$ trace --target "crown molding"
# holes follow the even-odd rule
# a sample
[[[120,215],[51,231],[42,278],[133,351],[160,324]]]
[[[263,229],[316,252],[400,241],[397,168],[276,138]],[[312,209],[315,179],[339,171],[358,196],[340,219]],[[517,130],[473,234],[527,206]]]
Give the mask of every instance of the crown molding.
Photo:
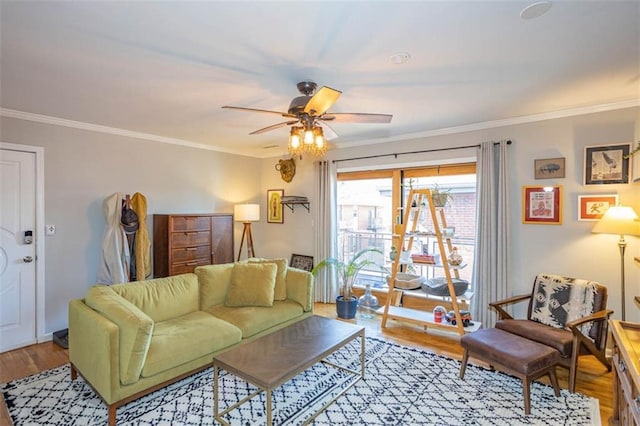
[[[363,141],[336,143],[336,148],[344,148],[375,144],[396,141],[405,141],[445,135],[469,132],[529,123],[543,121],[593,113],[603,112],[640,106],[640,98],[613,103],[604,104],[535,114],[504,119],[482,122],[459,126],[431,130],[423,132],[419,132]]]
[[[5,108],[0,108],[0,116],[65,127],[107,134],[127,137],[164,143],[183,146],[193,148],[227,153],[246,156],[248,154],[234,150],[230,150],[190,141],[123,129],[83,122],[59,118],[45,115],[30,113],[22,111]]]
[[[337,149],[399,141],[405,141],[437,136],[475,131],[568,117],[640,106],[640,98],[620,102],[576,108],[476,123],[465,125],[375,139],[369,139],[361,141],[337,143],[335,145]],[[193,148],[259,158],[268,158],[272,155],[252,155],[236,150],[227,149],[190,141],[112,127],[71,120],[5,108],[0,108],[0,115],[6,117],[71,128],[170,144]]]

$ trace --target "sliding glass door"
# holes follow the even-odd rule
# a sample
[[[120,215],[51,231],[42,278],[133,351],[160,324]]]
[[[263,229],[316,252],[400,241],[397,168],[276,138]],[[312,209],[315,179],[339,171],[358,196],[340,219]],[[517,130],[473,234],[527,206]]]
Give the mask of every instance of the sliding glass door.
[[[391,246],[391,238],[393,226],[392,181],[390,176],[361,175],[357,174],[350,179],[338,180],[338,188],[337,192],[338,200],[338,256],[342,259],[347,260],[362,249],[373,247],[377,248],[388,256]],[[376,287],[380,287],[383,283],[383,275],[380,271],[370,268],[359,273],[358,283],[362,284],[368,280]],[[368,258],[378,264],[384,264],[384,256],[373,253],[367,253]]]
[[[469,266],[460,271],[460,278],[471,281],[472,268],[475,248],[476,181],[475,163],[460,164],[406,169],[395,169],[360,172],[338,173],[338,228],[339,256],[345,261],[362,249],[369,247],[375,247],[381,250],[383,255],[373,254],[369,256],[379,265],[391,266],[394,224],[402,222],[406,196],[411,188],[437,188],[447,191],[450,196],[445,211],[448,227],[456,228],[452,242]],[[383,273],[373,267],[359,274],[357,284],[362,285],[369,281],[374,287],[385,287],[387,283]],[[436,253],[436,243],[433,237],[417,238],[412,248],[412,252]],[[409,265],[407,271],[430,277],[444,275],[440,269]],[[394,251],[398,253],[405,247],[395,247]],[[423,223],[423,227],[428,228],[430,223]]]

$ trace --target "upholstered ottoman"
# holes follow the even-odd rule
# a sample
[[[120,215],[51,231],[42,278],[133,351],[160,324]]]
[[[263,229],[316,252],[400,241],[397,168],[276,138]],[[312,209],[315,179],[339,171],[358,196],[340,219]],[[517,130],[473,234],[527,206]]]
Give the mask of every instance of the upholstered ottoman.
[[[530,382],[548,373],[556,396],[560,396],[555,367],[560,358],[559,352],[553,348],[495,328],[488,328],[464,335],[460,341],[464,351],[460,373],[460,379],[464,378],[468,357],[472,356],[488,363],[491,367],[520,378],[523,382],[524,410],[526,415],[530,414]]]

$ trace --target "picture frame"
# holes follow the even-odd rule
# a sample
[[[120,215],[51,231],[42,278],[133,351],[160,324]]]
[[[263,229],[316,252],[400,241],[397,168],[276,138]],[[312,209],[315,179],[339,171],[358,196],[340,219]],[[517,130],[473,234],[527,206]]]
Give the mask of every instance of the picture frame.
[[[281,204],[281,200],[284,195],[284,189],[268,189],[267,192],[267,204],[268,208],[267,221],[269,223],[284,224],[284,214],[283,205]]]
[[[584,158],[584,172],[583,185],[614,184],[628,184],[630,176],[630,162],[628,156],[631,150],[631,144],[629,143],[592,146],[585,147]]]
[[[314,266],[314,260],[313,256],[304,255],[296,254],[292,254],[289,266],[295,268],[310,272],[311,272]]]
[[[534,179],[565,178],[565,157],[557,157],[559,158],[538,159],[534,160]]]
[[[602,195],[582,195],[578,196],[578,220],[583,221],[595,221],[601,218],[609,207],[617,205],[618,201],[618,194],[604,194]]]
[[[522,222],[526,224],[547,224],[560,225],[562,222],[562,187],[558,185],[556,186],[523,186],[523,199]]]

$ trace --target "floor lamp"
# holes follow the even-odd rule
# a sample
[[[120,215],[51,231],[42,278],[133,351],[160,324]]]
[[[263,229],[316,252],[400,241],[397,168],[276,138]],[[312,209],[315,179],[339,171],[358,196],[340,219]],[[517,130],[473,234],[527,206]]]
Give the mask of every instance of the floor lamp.
[[[234,220],[238,222],[243,222],[244,226],[237,260],[240,260],[242,249],[245,239],[247,242],[247,254],[249,258],[255,257],[254,249],[251,231],[251,223],[256,222],[260,220],[260,206],[257,204],[240,204],[234,206]]]
[[[625,266],[624,257],[627,244],[625,239],[625,235],[631,235],[640,236],[640,222],[637,215],[631,207],[623,206],[613,206],[608,208],[604,215],[596,224],[592,230],[593,233],[615,234],[620,236],[618,243],[620,254],[621,286],[621,299],[622,297],[621,309],[622,321],[626,320],[625,315],[625,307],[626,303],[625,294]]]

